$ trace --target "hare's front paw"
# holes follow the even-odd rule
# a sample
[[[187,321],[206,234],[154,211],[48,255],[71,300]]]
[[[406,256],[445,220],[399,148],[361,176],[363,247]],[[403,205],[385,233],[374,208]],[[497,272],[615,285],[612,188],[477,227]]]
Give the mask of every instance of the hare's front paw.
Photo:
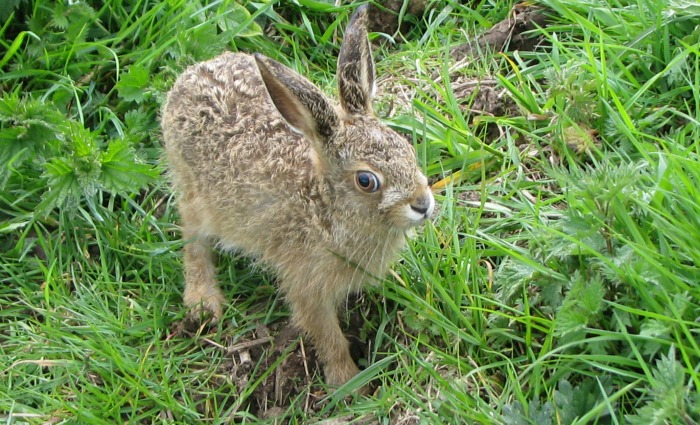
[[[216,286],[210,285],[188,285],[185,290],[184,297],[184,303],[189,309],[188,320],[193,323],[201,323],[208,322],[213,325],[220,320],[223,314],[223,304],[225,300],[224,296],[220,289]]]
[[[324,372],[326,383],[331,387],[335,388],[339,387],[347,382],[360,372],[359,370],[353,361],[348,358],[348,360],[343,362],[338,362],[333,364],[329,364],[324,367]]]

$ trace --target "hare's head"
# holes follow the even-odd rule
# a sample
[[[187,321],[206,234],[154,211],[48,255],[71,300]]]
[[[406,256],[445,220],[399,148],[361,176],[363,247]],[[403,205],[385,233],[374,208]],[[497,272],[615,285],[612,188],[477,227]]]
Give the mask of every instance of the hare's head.
[[[256,55],[257,64],[266,87],[275,106],[291,126],[310,140],[317,169],[333,187],[336,208],[353,215],[366,218],[369,222],[378,223],[399,229],[408,229],[421,223],[432,213],[434,202],[427,180],[417,165],[414,148],[407,140],[374,118],[371,104],[374,91],[375,69],[366,29],[367,7],[362,5],[356,10],[346,30],[338,60],[337,73],[340,105],[336,108],[322,92],[306,79],[282,65],[261,55]]]

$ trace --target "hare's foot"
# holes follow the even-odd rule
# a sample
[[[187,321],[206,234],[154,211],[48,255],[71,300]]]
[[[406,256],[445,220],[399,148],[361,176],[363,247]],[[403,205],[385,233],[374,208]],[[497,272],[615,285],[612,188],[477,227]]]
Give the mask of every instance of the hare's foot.
[[[339,387],[347,382],[359,373],[359,369],[351,358],[349,358],[342,361],[338,361],[331,363],[325,363],[324,370],[325,380],[328,385],[332,387]]]
[[[188,241],[184,248],[185,283],[184,298],[184,303],[190,310],[189,319],[195,323],[207,321],[213,324],[219,321],[223,314],[223,306],[225,299],[216,279],[216,271],[213,261],[211,249],[202,239],[194,238]]]
[[[324,370],[325,381],[330,388],[336,389],[346,383],[358,374],[359,370],[356,365],[355,362],[351,359],[340,363],[330,363],[325,365]],[[372,391],[370,384],[366,384],[352,391],[355,394],[365,396],[370,395]]]
[[[331,387],[338,388],[358,374],[359,370],[352,358],[349,348],[349,343],[342,332],[339,324],[335,306],[332,300],[326,299],[314,299],[303,294],[289,292],[288,297],[293,310],[293,319],[296,325],[312,338],[315,348],[324,367],[325,382]]]
[[[184,303],[189,309],[188,316],[188,320],[193,323],[202,323],[207,322],[214,324],[220,320],[223,314],[223,305],[225,301],[225,297],[214,281],[213,285],[190,284],[188,281],[184,294]]]

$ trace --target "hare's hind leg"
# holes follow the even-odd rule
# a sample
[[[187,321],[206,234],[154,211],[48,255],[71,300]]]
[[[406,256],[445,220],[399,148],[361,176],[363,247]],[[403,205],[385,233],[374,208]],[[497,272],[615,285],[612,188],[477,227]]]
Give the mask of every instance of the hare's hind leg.
[[[199,222],[195,211],[191,210],[189,205],[197,205],[186,202],[184,197],[180,203],[180,211],[182,222],[182,234],[184,242],[184,263],[185,285],[183,300],[185,305],[190,309],[189,318],[196,323],[208,319],[214,324],[222,317],[225,298],[218,284],[212,250],[206,238],[198,232]]]

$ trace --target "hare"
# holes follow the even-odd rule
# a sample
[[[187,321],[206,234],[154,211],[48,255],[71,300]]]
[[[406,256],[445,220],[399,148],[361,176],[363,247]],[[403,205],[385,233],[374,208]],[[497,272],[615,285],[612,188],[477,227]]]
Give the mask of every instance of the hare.
[[[358,291],[364,283],[379,283],[405,243],[406,233],[431,216],[435,202],[426,178],[417,165],[413,145],[373,117],[371,104],[374,88],[375,70],[366,28],[367,8],[363,5],[355,11],[346,30],[338,60],[337,73],[340,104],[336,105],[308,80],[283,65],[259,54],[228,53],[188,68],[175,82],[162,112],[162,128],[166,155],[178,201],[184,244],[185,303],[194,319],[208,314],[214,322],[220,319],[225,298],[218,286],[210,245],[243,253],[269,268],[276,276],[292,312],[293,323],[311,338],[323,366],[327,385],[339,387],[358,373],[337,318],[337,310],[349,292]]]

